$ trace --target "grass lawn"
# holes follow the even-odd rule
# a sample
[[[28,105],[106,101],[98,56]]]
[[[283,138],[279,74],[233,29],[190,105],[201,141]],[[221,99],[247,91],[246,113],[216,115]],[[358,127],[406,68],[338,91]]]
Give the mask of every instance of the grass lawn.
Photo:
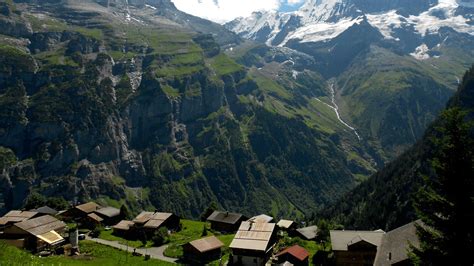
[[[81,241],[80,243],[81,257],[53,256],[41,258],[34,256],[27,252],[0,241],[0,265],[49,265],[53,266],[60,265],[75,265],[79,266],[86,265],[99,265],[103,266],[128,265],[174,265],[169,263],[153,259],[145,261],[143,257],[134,257],[130,253],[92,242],[93,241]]]
[[[204,226],[208,229],[208,225],[204,222],[185,220],[181,220],[183,227],[181,231],[171,234],[170,239],[169,247],[164,251],[164,255],[169,257],[180,258],[183,254],[182,245],[191,241],[202,238],[202,234]],[[234,237],[234,234],[228,235],[223,235],[215,234],[225,245],[223,249],[224,256],[223,257],[223,261],[228,260],[229,255],[229,251],[228,247]],[[207,236],[215,235],[214,233],[208,230]]]
[[[153,246],[153,242],[150,240],[144,246],[143,243],[139,240],[128,240],[118,236],[112,235],[113,231],[111,230],[107,230],[109,231],[102,230],[98,238],[111,241],[118,241],[120,244],[127,245],[134,248],[151,247]]]

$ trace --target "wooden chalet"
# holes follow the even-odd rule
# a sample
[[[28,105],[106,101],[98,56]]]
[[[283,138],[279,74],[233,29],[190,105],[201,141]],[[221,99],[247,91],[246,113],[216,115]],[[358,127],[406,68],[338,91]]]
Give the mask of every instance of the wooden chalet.
[[[309,256],[310,256],[309,252],[305,249],[298,245],[294,245],[283,250],[276,254],[276,257],[279,264],[282,264],[289,263],[296,266],[308,266],[309,264]]]
[[[85,218],[89,215],[102,208],[101,206],[93,202],[90,202],[79,205],[78,205],[62,213],[61,215],[65,220],[78,221],[79,221]]]
[[[207,219],[208,222],[210,222],[212,231],[213,230],[223,232],[234,232],[238,230],[241,223],[242,222],[246,220],[246,217],[241,214],[236,213],[222,212],[218,211],[214,211]]]
[[[262,223],[242,222],[230,246],[232,255],[230,259],[230,264],[237,265],[264,265],[270,258],[276,239],[275,223]]]
[[[157,230],[162,227],[165,227],[170,230],[178,230],[180,225],[180,218],[172,213],[152,212],[141,212],[133,221],[137,230],[143,230],[146,234],[151,235]]]
[[[373,265],[377,252],[378,248],[381,245],[385,232],[381,230],[375,231],[330,231],[330,235],[332,247],[335,257],[336,265]]]
[[[4,238],[11,240],[15,240],[20,242],[24,248],[37,252],[47,249],[53,249],[64,242],[64,238],[62,236],[66,231],[66,224],[63,222],[49,215],[46,215],[16,223],[10,227],[6,228],[4,232]]]
[[[393,230],[387,233],[381,230],[373,231],[330,231],[332,246],[335,255],[336,265],[375,265],[380,266],[399,265],[412,265],[408,256],[410,245],[418,248],[420,243],[416,231],[417,224],[422,225],[422,221],[415,221]]]
[[[192,241],[184,245],[183,244],[184,260],[192,264],[199,264],[201,265],[219,259],[221,255],[221,249],[224,245],[219,239],[214,236],[203,238],[198,240]]]

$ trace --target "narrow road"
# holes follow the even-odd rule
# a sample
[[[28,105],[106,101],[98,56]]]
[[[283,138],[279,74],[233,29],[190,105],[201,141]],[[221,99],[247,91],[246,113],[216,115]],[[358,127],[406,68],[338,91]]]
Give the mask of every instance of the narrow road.
[[[335,91],[333,82],[332,84],[331,82],[329,86],[331,94],[331,99],[332,105],[330,105],[324,102],[317,98],[315,98],[315,99],[324,104],[328,106],[329,108],[333,109],[336,114],[337,118],[340,122],[342,124],[349,129],[354,132],[354,133],[360,142],[361,141],[361,137],[360,136],[355,128],[351,126],[342,119],[339,112],[339,108],[336,102]]]
[[[142,255],[150,255],[151,258],[160,260],[172,263],[176,263],[177,259],[164,256],[164,250],[169,246],[165,245],[164,246],[149,248],[138,248],[137,247],[136,252]],[[96,238],[92,238],[88,237],[85,239],[93,241],[100,244],[105,245],[126,251],[130,252],[131,253],[135,250],[133,249],[135,248],[121,244],[116,241],[112,241]]]

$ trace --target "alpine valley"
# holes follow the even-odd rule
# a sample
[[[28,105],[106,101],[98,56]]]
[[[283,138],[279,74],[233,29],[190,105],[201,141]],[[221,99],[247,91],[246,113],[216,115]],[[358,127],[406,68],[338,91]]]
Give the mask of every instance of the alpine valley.
[[[275,216],[307,217],[334,202],[418,141],[454,93],[464,73],[474,62],[474,0],[308,0],[299,10],[289,13],[261,12],[220,25],[179,11],[170,0],[1,0],[0,5],[0,212],[21,207],[33,197],[52,197],[74,202],[94,200],[105,205],[120,207],[124,203],[132,209],[153,208],[169,211],[184,217],[196,217],[214,201],[220,208],[248,214],[260,212]]]

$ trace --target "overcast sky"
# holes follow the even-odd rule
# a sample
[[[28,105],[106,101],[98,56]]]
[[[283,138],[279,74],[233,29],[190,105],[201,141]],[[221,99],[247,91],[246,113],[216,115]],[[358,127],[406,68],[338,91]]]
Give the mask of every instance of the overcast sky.
[[[242,17],[249,16],[253,11],[270,10],[292,11],[301,5],[304,0],[172,0],[175,4],[177,8],[185,12],[201,17],[220,23],[228,22],[238,17]]]

